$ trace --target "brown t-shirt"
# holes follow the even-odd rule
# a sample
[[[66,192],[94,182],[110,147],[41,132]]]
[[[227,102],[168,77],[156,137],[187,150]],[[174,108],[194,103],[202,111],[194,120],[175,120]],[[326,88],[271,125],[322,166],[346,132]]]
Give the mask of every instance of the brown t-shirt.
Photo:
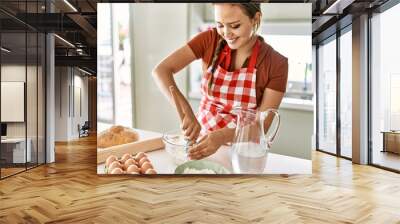
[[[282,92],[286,91],[287,80],[288,76],[288,62],[287,58],[283,56],[272,48],[272,47],[263,41],[261,41],[260,50],[257,59],[256,66],[257,70],[256,75],[256,93],[257,105],[260,106],[264,91],[267,88]],[[202,32],[197,35],[186,44],[191,48],[197,59],[202,59],[203,63],[203,72],[206,72],[211,63],[213,55],[220,37],[215,28],[214,29]]]

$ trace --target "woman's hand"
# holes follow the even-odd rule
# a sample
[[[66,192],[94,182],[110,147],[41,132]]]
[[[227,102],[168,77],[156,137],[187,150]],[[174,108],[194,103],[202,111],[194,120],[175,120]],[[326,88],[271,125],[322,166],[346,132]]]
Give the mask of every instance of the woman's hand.
[[[199,141],[199,142],[194,145],[193,146],[189,151],[189,158],[192,159],[198,160],[204,158],[213,154],[218,150],[220,146],[229,141],[229,139],[227,139],[227,130],[229,133],[229,130],[225,129],[221,129],[209,133],[203,136],[202,137]]]
[[[189,105],[187,105],[183,107],[184,116],[182,122],[181,129],[183,130],[184,134],[184,136],[194,143],[197,139],[199,135],[201,130],[201,126]]]

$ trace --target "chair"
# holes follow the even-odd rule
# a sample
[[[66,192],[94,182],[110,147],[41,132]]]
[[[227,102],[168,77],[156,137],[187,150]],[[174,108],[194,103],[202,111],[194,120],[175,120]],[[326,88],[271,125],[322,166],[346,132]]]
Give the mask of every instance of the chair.
[[[89,134],[90,125],[89,121],[85,121],[85,122],[80,128],[80,125],[78,124],[79,138],[83,137],[87,137]]]

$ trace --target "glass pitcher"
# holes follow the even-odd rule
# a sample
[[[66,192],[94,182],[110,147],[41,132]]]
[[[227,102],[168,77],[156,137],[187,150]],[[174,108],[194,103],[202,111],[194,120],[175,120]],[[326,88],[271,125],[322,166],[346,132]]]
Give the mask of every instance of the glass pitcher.
[[[274,109],[270,109],[261,112],[253,109],[241,109],[235,108],[234,112],[237,116],[237,122],[234,139],[232,143],[231,157],[232,161],[232,166],[234,173],[243,174],[260,174],[264,171],[269,150],[280,127],[280,119],[278,111]],[[270,136],[268,136],[264,129],[264,122],[269,113],[274,113],[277,120],[274,130]]]

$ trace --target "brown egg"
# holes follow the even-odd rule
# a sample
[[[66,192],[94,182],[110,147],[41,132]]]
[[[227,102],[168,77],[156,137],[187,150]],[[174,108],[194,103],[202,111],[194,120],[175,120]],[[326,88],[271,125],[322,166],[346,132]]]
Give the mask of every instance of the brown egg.
[[[151,168],[150,168],[146,170],[145,173],[146,174],[157,174],[155,170]]]
[[[143,157],[147,157],[147,156],[144,152],[140,152],[136,154],[135,159],[138,163]]]
[[[133,164],[129,166],[126,171],[127,171],[127,173],[135,172],[139,173],[140,171],[140,169],[135,165]]]
[[[106,160],[105,164],[107,168],[111,163],[112,163],[112,162],[117,160],[117,157],[113,155],[110,155]]]
[[[122,170],[122,165],[118,162],[120,161],[114,161],[109,165],[108,170],[111,171],[116,168],[121,168]]]
[[[141,173],[137,172],[131,172],[128,174],[136,174],[137,175]]]
[[[111,174],[123,174],[123,170],[122,169],[117,167],[118,168],[114,168],[111,172]]]
[[[145,174],[147,170],[153,168],[153,167],[150,163],[146,161],[146,162],[143,163],[141,167],[141,173]]]
[[[141,168],[144,162],[149,162],[150,164],[150,160],[146,157],[144,157],[139,161],[139,165]]]
[[[131,158],[131,155],[127,153],[123,155],[120,160],[121,163],[126,163],[124,162]]]
[[[131,165],[136,165],[137,164],[135,160],[131,158],[127,160],[126,160],[124,164],[124,168],[125,170]]]

